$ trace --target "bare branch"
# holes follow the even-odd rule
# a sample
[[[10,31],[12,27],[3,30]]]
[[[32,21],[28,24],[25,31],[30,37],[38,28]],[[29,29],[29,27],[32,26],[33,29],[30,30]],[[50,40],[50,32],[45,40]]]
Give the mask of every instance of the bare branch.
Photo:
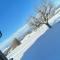
[[[44,1],[43,4],[40,6],[40,8],[38,9],[38,16],[32,17],[29,22],[30,27],[32,27],[32,29],[35,29],[37,28],[43,24],[50,25],[48,24],[48,20],[52,17],[54,16],[55,13],[55,10],[54,10],[54,5],[50,2],[50,3]],[[39,16],[39,17],[38,17]]]

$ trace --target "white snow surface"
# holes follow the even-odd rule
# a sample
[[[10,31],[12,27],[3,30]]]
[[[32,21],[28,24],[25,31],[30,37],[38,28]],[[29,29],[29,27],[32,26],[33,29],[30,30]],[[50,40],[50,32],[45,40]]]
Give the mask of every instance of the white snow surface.
[[[15,49],[9,54],[8,55],[8,56],[6,57],[11,58],[13,57],[15,60],[19,60],[20,58],[21,57],[24,55],[21,56],[22,53],[23,55],[27,50],[27,49],[31,47],[34,43],[41,35],[47,31],[48,27],[46,25],[42,25],[42,27],[41,27],[36,31],[35,31],[28,35],[22,40],[22,44]],[[20,57],[17,56],[18,54],[19,56]],[[16,59],[15,58],[16,56]]]
[[[10,51],[12,52],[8,54],[7,57],[8,59],[13,58],[15,59],[13,60],[21,60],[21,59],[26,51],[38,40],[38,38],[42,36],[49,28],[47,25],[43,24],[43,25],[39,27],[36,31],[34,31],[26,36],[21,42],[23,43],[17,47],[12,51]],[[49,20],[49,24],[52,26],[60,21],[59,17],[60,19],[60,12],[59,12]]]

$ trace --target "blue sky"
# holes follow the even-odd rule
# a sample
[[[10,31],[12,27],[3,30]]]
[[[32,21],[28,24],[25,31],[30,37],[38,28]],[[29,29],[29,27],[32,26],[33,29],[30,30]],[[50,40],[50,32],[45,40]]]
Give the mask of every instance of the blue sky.
[[[0,30],[2,31],[3,35],[1,39],[0,40],[1,43],[3,41],[13,33],[17,31],[17,30],[23,26],[24,26],[24,25],[26,22],[29,16],[32,14],[35,7],[36,6],[37,6],[40,1],[38,0],[36,0],[34,3],[34,0],[0,0]]]
[[[24,25],[27,21],[29,17],[35,13],[34,9],[35,11],[35,7],[36,9],[38,5],[39,7],[39,3],[40,4],[42,0],[35,0],[37,1],[33,0],[0,0],[0,30],[2,31],[3,35],[1,39],[0,38],[0,42],[2,42],[7,38],[11,36],[9,35],[11,35],[15,32],[20,28],[24,26]],[[52,0],[55,4],[55,6],[58,2],[59,4],[59,0],[57,1],[55,0],[55,2]]]
[[[1,39],[0,38],[0,43],[6,41],[4,40],[10,36],[20,28],[24,26],[27,21],[28,17],[35,13],[34,9],[41,3],[41,0],[0,0],[0,30],[2,31],[3,35]],[[59,41],[60,43],[59,38],[60,40],[59,35],[60,31],[59,26],[60,24],[58,24],[51,29],[44,35],[42,36],[44,37],[39,38],[37,42],[33,45],[34,46],[30,48],[26,53],[26,54],[22,60],[30,60],[28,59],[33,60],[45,60],[43,59],[48,60],[59,60],[60,59],[59,55],[60,57],[60,55],[59,51],[60,53],[59,49],[60,51],[59,45],[60,47]],[[55,4],[56,5],[60,3],[60,0],[53,0],[53,4],[54,2]],[[49,55],[53,55],[54,56],[49,56]],[[51,33],[52,32],[54,33]]]

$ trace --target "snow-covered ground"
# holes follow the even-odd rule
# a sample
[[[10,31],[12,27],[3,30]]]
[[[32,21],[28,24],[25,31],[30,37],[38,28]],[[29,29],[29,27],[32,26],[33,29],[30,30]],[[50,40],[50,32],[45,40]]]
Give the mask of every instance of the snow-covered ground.
[[[21,60],[22,57],[27,50],[35,43],[37,39],[45,33],[49,28],[47,25],[44,24],[40,27],[35,31],[34,31],[26,36],[21,42],[23,43],[17,47],[12,51],[10,51],[12,52],[8,54],[7,57],[7,58],[11,59],[9,58],[14,58],[14,60]],[[56,23],[60,21],[60,12],[59,12],[49,20],[49,24],[52,26]]]
[[[18,58],[14,60],[18,60],[17,59],[19,60],[21,55],[19,54],[23,54],[28,48],[30,48],[37,39],[39,37],[44,33],[47,31],[48,27],[45,25],[43,25],[43,26],[38,29],[38,30],[33,32],[25,37],[22,41],[22,44],[15,49],[6,57],[11,58],[13,57],[14,59],[15,57]],[[45,27],[45,28],[44,29],[44,27]],[[20,56],[17,56],[18,55]]]

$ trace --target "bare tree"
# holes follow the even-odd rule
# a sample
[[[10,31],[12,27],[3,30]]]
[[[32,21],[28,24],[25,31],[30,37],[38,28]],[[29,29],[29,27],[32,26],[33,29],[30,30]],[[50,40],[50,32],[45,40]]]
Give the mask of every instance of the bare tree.
[[[11,44],[11,48],[14,49],[19,45],[21,44],[21,41],[20,41],[16,38],[15,37]]]
[[[53,9],[55,9],[54,5],[50,2],[44,2],[43,0],[43,5],[42,3],[39,9],[38,10],[38,14],[37,12],[38,16],[32,17],[31,18],[29,22],[29,26],[34,30],[36,29],[43,24],[45,24],[50,28],[51,27],[48,22],[49,19],[54,16],[55,12],[55,10]]]
[[[40,23],[38,22],[40,22],[37,18],[33,17],[32,16],[28,23],[30,27],[32,30],[36,30],[40,25]]]

